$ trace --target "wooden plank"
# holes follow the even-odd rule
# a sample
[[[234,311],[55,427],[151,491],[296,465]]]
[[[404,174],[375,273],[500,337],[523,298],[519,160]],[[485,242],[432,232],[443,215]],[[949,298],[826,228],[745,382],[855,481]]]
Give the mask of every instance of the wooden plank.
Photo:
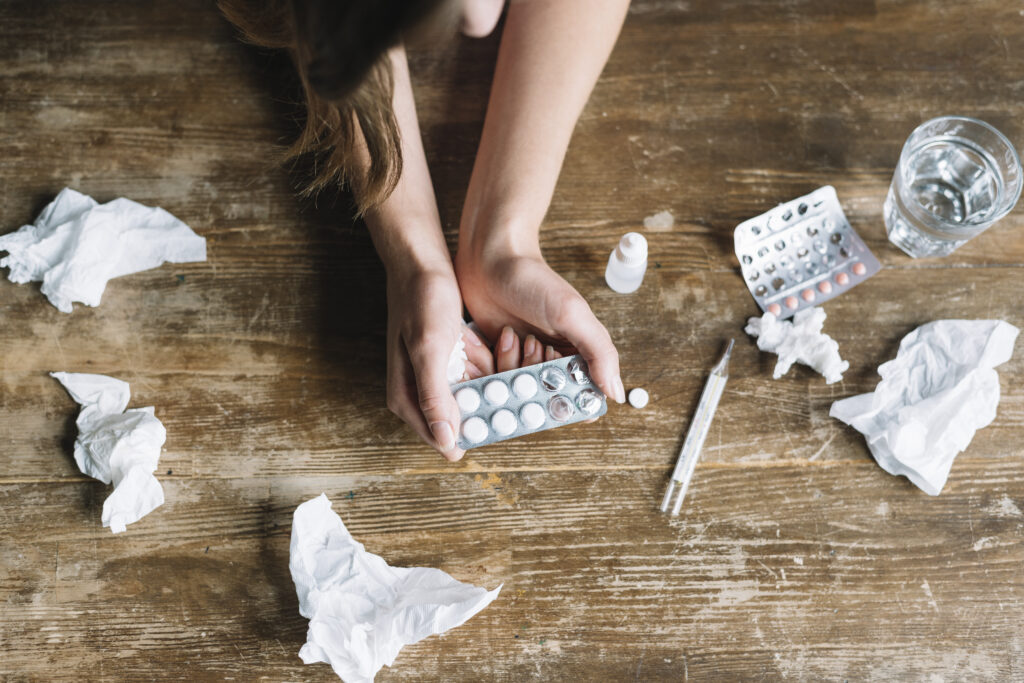
[[[369,318],[347,331],[311,329],[306,321],[338,312],[321,310],[319,302],[291,298],[314,283],[316,278],[280,273],[280,284],[268,273],[263,295],[232,304],[239,290],[206,283],[202,273],[183,284],[163,269],[113,282],[110,303],[64,316],[43,303],[32,285],[16,289],[0,370],[0,409],[13,418],[0,423],[0,438],[14,446],[4,477],[32,478],[75,475],[69,456],[77,407],[47,372],[53,370],[97,372],[123,378],[132,385],[134,407],[154,404],[170,435],[160,466],[182,474],[271,476],[293,473],[386,473],[446,469],[445,463],[386,411],[381,380],[385,369],[379,328],[370,338],[359,338],[360,328],[372,329]],[[958,271],[958,285],[951,287],[946,269],[885,270],[850,293],[829,303],[826,327],[852,365],[841,384],[831,385],[800,365],[779,381],[770,379],[776,356],[762,353],[735,323],[756,312],[755,306],[735,273],[688,273],[654,267],[644,287],[651,295],[645,303],[604,290],[591,274],[581,285],[620,345],[626,383],[646,387],[654,400],[645,411],[612,405],[612,416],[591,425],[557,430],[470,453],[476,467],[497,470],[663,468],[671,464],[708,372],[727,337],[738,339],[730,382],[703,457],[710,462],[863,461],[867,452],[859,435],[827,416],[832,401],[874,389],[878,365],[894,357],[901,337],[931,319],[961,317],[965,309],[1024,326],[1016,300],[999,292],[1024,284],[1024,269],[980,268]],[[1015,436],[1024,426],[1024,389],[1011,378],[1020,376],[1024,363],[1019,355],[999,369],[1004,381],[999,413],[991,426],[978,433],[967,456],[987,459],[1017,456]],[[634,332],[637,315],[658,324]],[[864,320],[885,320],[885,332],[864,324]],[[908,291],[907,298],[885,300],[892,291]],[[160,315],[152,316],[150,303],[159,300]],[[599,270],[579,264],[574,273]],[[380,458],[382,447],[394,457]]]
[[[257,670],[271,677],[317,678],[326,668],[303,668],[295,656],[305,634],[286,568],[290,516],[296,504],[325,490],[357,539],[395,564],[438,566],[466,581],[505,587],[499,600],[456,632],[407,648],[390,674],[397,679],[449,677],[467,681],[479,669],[473,655],[490,649],[496,678],[586,672],[595,653],[619,676],[630,666],[650,667],[650,677],[719,672],[733,675],[878,677],[888,673],[998,674],[1019,670],[1019,655],[998,638],[1014,628],[1024,594],[1021,510],[1024,500],[1016,464],[957,463],[954,480],[941,497],[932,498],[871,466],[775,467],[754,478],[739,468],[700,467],[685,515],[671,523],[654,509],[665,478],[660,472],[506,473],[489,479],[476,475],[284,478],[270,485],[248,479],[167,483],[168,503],[116,538],[97,524],[101,498],[90,484],[6,485],[0,495],[15,495],[30,504],[8,508],[9,542],[20,548],[40,533],[53,540],[29,564],[50,566],[48,575],[5,571],[5,674],[35,661],[59,662],[63,650],[82,651],[79,673],[108,676],[160,674],[166,657],[175,657],[180,675],[236,675]],[[928,624],[944,622],[945,637],[936,643]]]

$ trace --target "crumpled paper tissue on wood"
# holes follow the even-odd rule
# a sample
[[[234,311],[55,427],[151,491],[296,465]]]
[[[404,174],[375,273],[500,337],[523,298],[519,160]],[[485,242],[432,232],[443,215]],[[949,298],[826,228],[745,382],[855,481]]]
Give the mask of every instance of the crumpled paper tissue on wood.
[[[154,407],[125,410],[130,397],[129,385],[124,381],[102,375],[78,373],[52,372],[51,376],[61,382],[71,396],[82,408],[76,421],[78,433],[74,446],[74,459],[84,474],[116,487],[103,503],[102,524],[114,533],[126,531],[126,525],[137,521],[164,502],[163,488],[154,475],[162,446],[166,439],[166,429],[154,415]]]
[[[304,663],[327,662],[346,683],[371,681],[382,666],[391,666],[403,646],[461,625],[496,598],[502,586],[491,591],[457,581],[442,570],[427,567],[405,568],[389,566],[383,558],[369,552],[350,535],[326,496],[321,495],[298,506],[293,517],[289,564],[299,601],[300,613],[310,620],[306,642],[298,652]]]
[[[7,251],[9,255],[0,260],[0,267],[10,267],[9,280],[16,283],[42,281],[41,291],[61,312],[70,313],[74,301],[97,307],[107,283],[110,279],[154,268],[165,262],[183,263],[206,260],[206,240],[195,233],[184,223],[163,209],[147,207],[122,197],[102,205],[71,188],[66,188],[41,212],[34,225],[23,225],[18,231],[0,236],[0,251]]]
[[[849,363],[840,357],[837,342],[821,331],[826,317],[825,311],[820,307],[797,311],[792,321],[780,321],[770,312],[765,312],[761,318],[751,317],[745,329],[746,333],[757,338],[758,349],[778,354],[778,358],[773,375],[774,380],[783,377],[795,362],[807,365],[825,377],[827,385],[842,380],[842,375],[849,367]]]
[[[938,495],[945,484],[956,455],[967,447],[977,430],[993,422],[1000,397],[999,377],[994,368],[1010,359],[1019,329],[1001,320],[939,320],[921,326],[903,338],[895,359],[880,365],[877,371],[882,378],[874,391],[834,402],[829,413],[864,434],[872,454],[880,466],[891,474],[905,476],[929,495]]]

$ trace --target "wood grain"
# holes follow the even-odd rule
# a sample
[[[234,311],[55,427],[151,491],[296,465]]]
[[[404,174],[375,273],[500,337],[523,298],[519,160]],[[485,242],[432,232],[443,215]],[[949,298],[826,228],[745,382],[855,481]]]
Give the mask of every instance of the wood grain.
[[[296,654],[306,635],[286,563],[292,513],[298,504],[325,491],[356,538],[393,564],[437,566],[461,580],[504,589],[499,599],[461,628],[406,648],[378,680],[1016,680],[1024,676],[1024,463],[1024,359],[1002,365],[998,418],[958,458],[942,496],[933,498],[875,466],[860,435],[827,416],[833,400],[869,391],[906,332],[938,318],[999,318],[1024,327],[1024,219],[1018,210],[947,259],[912,261],[887,243],[880,210],[901,145],[914,126],[935,114],[960,113],[988,120],[1019,144],[1024,138],[1024,24],[1013,2],[635,0],[615,51],[578,124],[541,237],[548,261],[585,295],[618,344],[627,385],[648,388],[653,402],[643,411],[613,406],[604,419],[482,449],[449,466],[383,407],[384,276],[371,244],[343,196],[299,201],[293,192],[304,171],[276,163],[295,130],[297,91],[287,59],[244,47],[209,2],[111,2],[0,3],[0,233],[27,223],[66,184],[104,201],[119,196],[165,207],[208,238],[208,262],[168,266],[111,281],[100,307],[61,314],[32,286],[0,282],[0,677],[6,680],[333,680],[326,665],[303,666]],[[834,184],[850,220],[886,269],[828,306],[826,328],[852,365],[841,383],[830,386],[802,366],[772,381],[773,356],[759,353],[741,327],[758,310],[740,280],[731,237],[736,223],[823,184]],[[71,458],[76,406],[47,371],[100,372],[130,381],[133,406],[153,405],[169,431],[159,470],[167,504],[116,537],[99,525],[106,487],[79,474]],[[446,236],[454,247],[461,205],[482,123],[498,37],[412,53],[416,96]],[[737,338],[730,380],[681,517],[670,521],[654,509],[711,363],[727,338]],[[617,296],[602,283],[604,263],[618,236],[665,208],[676,217],[670,230],[648,231],[652,265],[638,294]]]

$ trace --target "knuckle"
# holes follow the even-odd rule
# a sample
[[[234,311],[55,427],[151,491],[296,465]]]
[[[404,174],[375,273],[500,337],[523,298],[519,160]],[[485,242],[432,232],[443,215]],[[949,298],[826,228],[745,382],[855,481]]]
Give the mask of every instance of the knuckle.
[[[426,417],[443,415],[445,408],[445,400],[438,394],[425,391],[420,393],[419,400],[419,405],[421,410]]]

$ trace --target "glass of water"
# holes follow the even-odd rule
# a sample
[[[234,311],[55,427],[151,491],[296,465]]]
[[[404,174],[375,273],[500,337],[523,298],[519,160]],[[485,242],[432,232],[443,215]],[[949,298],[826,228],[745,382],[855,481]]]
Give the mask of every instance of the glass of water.
[[[1022,172],[1020,158],[1010,141],[995,128],[977,119],[947,116],[929,120],[914,130],[904,145],[884,206],[884,217],[890,241],[914,258],[947,255],[1006,215],[1014,206],[1021,194]]]

